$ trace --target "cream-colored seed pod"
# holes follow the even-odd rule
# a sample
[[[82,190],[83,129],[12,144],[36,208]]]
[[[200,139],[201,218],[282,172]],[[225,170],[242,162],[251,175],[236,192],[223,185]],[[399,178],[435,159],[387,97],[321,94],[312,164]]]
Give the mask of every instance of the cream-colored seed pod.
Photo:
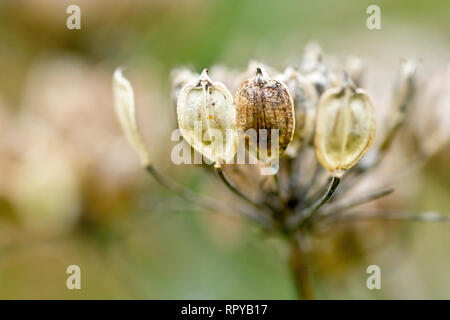
[[[236,110],[233,104],[233,99],[231,94],[225,86],[218,82],[212,82],[207,73],[207,69],[204,69],[198,80],[183,87],[178,98],[177,107],[178,124],[184,138],[193,148],[199,152],[210,161],[219,164],[226,163],[232,160],[236,152]]]
[[[250,128],[255,131],[257,137],[257,141],[249,141],[249,152],[255,157],[265,163],[269,163],[276,157],[281,156],[292,140],[295,126],[295,118],[292,98],[286,85],[279,81],[270,79],[261,68],[257,68],[256,74],[253,78],[243,82],[236,92],[235,97],[235,101],[238,112],[238,124],[245,134]],[[272,154],[272,130],[278,130],[279,144],[277,154]],[[266,144],[267,150],[260,150],[260,139],[266,139]],[[262,137],[261,129],[266,129],[266,135]],[[251,144],[257,143],[256,147]]]
[[[356,164],[367,151],[372,143],[375,132],[375,112],[372,101],[368,94],[362,89],[356,89],[351,85],[346,85],[340,88],[336,88],[328,89],[322,96],[319,102],[317,111],[315,137],[315,148],[317,157],[320,163],[335,177],[341,177],[345,171],[349,169]]]
[[[314,131],[315,108],[318,100],[318,95],[313,85],[303,76],[297,71],[291,67],[288,67],[284,72],[275,77],[275,79],[287,85],[293,100],[295,113],[295,127],[293,139],[287,148],[286,153],[288,156],[295,157],[299,149],[312,142]]]

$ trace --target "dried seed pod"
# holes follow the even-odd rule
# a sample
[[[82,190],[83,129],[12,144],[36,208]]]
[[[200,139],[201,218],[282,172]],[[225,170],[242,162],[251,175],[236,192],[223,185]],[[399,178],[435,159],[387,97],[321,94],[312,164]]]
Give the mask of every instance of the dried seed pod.
[[[238,115],[238,126],[245,132],[250,129],[254,130],[256,134],[256,141],[249,141],[249,152],[258,159],[265,163],[269,162],[283,153],[293,138],[295,123],[295,118],[292,98],[286,85],[276,80],[271,80],[261,68],[257,68],[256,76],[242,83],[236,92],[235,99]],[[277,130],[279,139],[278,146],[272,146],[272,130]],[[263,145],[266,141],[266,150],[260,150],[261,140]],[[272,148],[276,148],[278,152],[272,154]]]
[[[293,99],[295,114],[295,128],[292,142],[286,150],[286,154],[289,156],[295,157],[298,150],[312,141],[314,131],[315,107],[317,105],[318,95],[313,85],[302,75],[292,67],[288,67],[283,74],[276,76],[275,79],[287,85]]]
[[[179,95],[183,87],[188,84],[197,80],[199,76],[200,75],[187,68],[180,68],[172,71],[171,74],[172,85],[171,90],[171,96],[173,103],[174,107],[176,108]]]
[[[328,89],[322,96],[319,102],[317,111],[315,137],[315,148],[317,157],[322,166],[332,173],[332,176],[341,177],[345,171],[349,169],[356,164],[367,151],[372,143],[375,132],[375,113],[372,101],[368,94],[362,89],[357,89],[351,84],[347,82],[343,87]]]
[[[177,103],[177,114],[179,127],[184,138],[193,148],[202,154],[210,161],[219,164],[226,163],[233,159],[236,152],[236,110],[233,104],[233,99],[231,94],[225,86],[218,82],[212,82],[207,73],[207,69],[204,69],[198,80],[186,85],[181,91]]]

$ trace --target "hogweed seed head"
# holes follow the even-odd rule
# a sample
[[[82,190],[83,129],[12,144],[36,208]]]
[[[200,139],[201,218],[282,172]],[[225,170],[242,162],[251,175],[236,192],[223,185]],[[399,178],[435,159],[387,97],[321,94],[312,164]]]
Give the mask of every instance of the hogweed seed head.
[[[334,177],[341,177],[345,171],[349,169],[356,164],[367,151],[372,143],[375,132],[375,113],[372,101],[368,94],[364,90],[354,87],[350,79],[347,78],[347,83],[341,87],[328,89],[322,96],[319,102],[317,112],[315,136],[315,149],[318,160]]]
[[[217,164],[226,163],[232,160],[236,152],[236,110],[233,104],[233,99],[231,94],[225,86],[218,82],[213,82],[208,75],[207,69],[204,69],[198,80],[185,85],[180,92],[177,103],[177,107],[178,125],[184,138],[192,147],[203,155],[210,161]]]

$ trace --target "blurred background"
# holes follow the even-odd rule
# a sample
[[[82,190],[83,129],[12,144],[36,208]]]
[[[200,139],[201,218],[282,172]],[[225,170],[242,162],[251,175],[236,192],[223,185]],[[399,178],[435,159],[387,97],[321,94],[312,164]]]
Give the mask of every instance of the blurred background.
[[[439,105],[449,118],[449,94],[450,2],[445,0],[351,1],[263,1],[257,0],[189,1],[159,0],[140,1],[36,0],[0,0],[0,299],[7,299],[100,299],[295,299],[295,292],[286,263],[287,249],[279,239],[266,237],[249,223],[223,215],[197,212],[156,184],[140,167],[137,157],[122,137],[112,109],[111,75],[117,66],[124,65],[135,90],[139,120],[154,163],[161,171],[197,191],[234,201],[233,196],[199,167],[173,166],[170,160],[170,134],[175,127],[175,113],[170,94],[170,71],[186,64],[198,70],[223,63],[233,69],[246,69],[249,60],[256,59],[281,70],[288,64],[298,62],[308,41],[315,40],[338,62],[350,56],[360,56],[365,62],[365,86],[381,110],[388,102],[400,63],[405,57],[418,60],[419,96],[434,94],[428,83],[441,87]],[[316,240],[312,259],[317,297],[325,299],[450,299],[450,227],[449,223],[389,222],[342,224]],[[424,167],[401,178],[396,184],[396,193],[381,201],[380,208],[394,208],[412,212],[429,211],[450,212],[450,154],[447,142],[435,150]],[[366,267],[372,264],[380,265],[382,272],[382,290],[367,290],[366,285]],[[72,263],[81,267],[82,290],[67,290],[65,270]],[[428,138],[430,132],[412,122],[403,137],[403,146]],[[372,3],[381,7],[381,30],[368,31],[366,9]],[[73,3],[81,7],[81,30],[68,30],[66,7]],[[436,100],[424,98],[417,103],[422,119],[436,111]],[[397,153],[395,162],[407,167],[411,150]]]

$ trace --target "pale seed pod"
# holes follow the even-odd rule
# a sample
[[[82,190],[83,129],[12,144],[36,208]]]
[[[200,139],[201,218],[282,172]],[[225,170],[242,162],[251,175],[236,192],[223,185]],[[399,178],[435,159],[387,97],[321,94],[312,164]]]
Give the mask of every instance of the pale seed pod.
[[[244,133],[251,128],[256,132],[257,141],[253,141],[256,145],[249,145],[249,152],[255,157],[264,163],[268,163],[275,157],[281,156],[292,140],[295,126],[295,116],[292,98],[286,85],[276,80],[271,80],[268,76],[261,68],[257,68],[256,75],[252,78],[243,82],[237,90],[235,95],[235,99],[238,115],[238,126]],[[278,149],[277,154],[272,154],[272,130],[278,130],[279,144],[273,147]],[[266,140],[266,151],[259,150],[260,142],[262,139]],[[261,129],[266,129],[266,135],[262,135]]]
[[[177,107],[178,125],[185,140],[196,150],[210,161],[217,164],[227,163],[232,160],[236,152],[236,110],[233,104],[233,98],[231,94],[225,86],[218,82],[212,82],[207,73],[207,69],[204,69],[198,80],[184,86],[179,95],[177,103]]]
[[[114,73],[113,78],[114,107],[116,112],[117,119],[118,119],[126,138],[138,154],[142,165],[146,166],[150,164],[150,160],[149,155],[144,143],[138,127],[135,108],[134,92],[130,83],[123,75],[122,68],[118,68]]]
[[[322,96],[319,102],[317,111],[315,137],[315,149],[318,160],[334,177],[341,177],[345,171],[349,169],[355,165],[367,151],[372,143],[375,132],[375,113],[372,101],[368,94],[363,90],[353,86],[350,79],[347,79],[347,84],[342,87],[328,89]]]
[[[275,77],[275,79],[285,84],[288,88],[293,100],[295,113],[295,127],[293,139],[286,151],[286,155],[293,157],[297,155],[298,150],[311,142],[313,137],[314,131],[315,108],[318,101],[318,94],[314,87],[305,77],[292,67],[288,67],[283,73]]]

